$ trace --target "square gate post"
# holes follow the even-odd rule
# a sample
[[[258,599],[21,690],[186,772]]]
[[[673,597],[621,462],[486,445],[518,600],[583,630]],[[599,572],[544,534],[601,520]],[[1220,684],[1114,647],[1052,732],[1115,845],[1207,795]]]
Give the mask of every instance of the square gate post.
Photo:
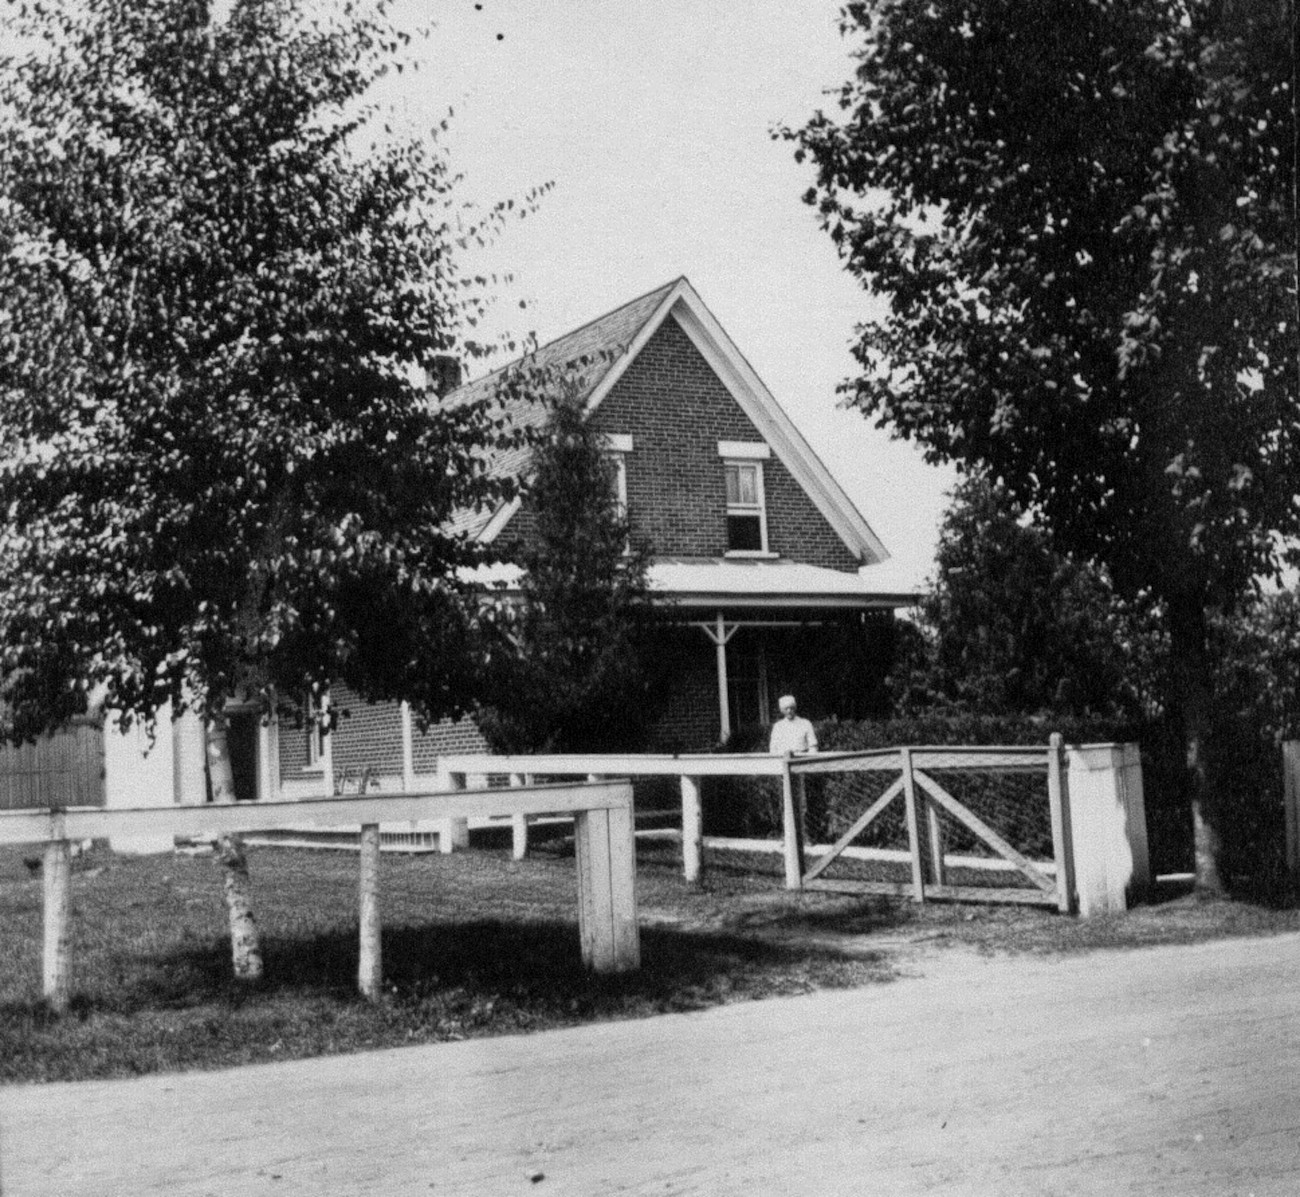
[[[575,850],[577,869],[580,938],[583,963],[599,973],[632,971],[641,965],[635,891],[635,853],[630,783],[624,783],[627,805],[575,812]]]
[[[1137,744],[1100,744],[1068,748],[1069,837],[1073,848],[1073,869],[1080,916],[1126,910],[1130,903],[1141,896],[1151,884],[1140,753]]]

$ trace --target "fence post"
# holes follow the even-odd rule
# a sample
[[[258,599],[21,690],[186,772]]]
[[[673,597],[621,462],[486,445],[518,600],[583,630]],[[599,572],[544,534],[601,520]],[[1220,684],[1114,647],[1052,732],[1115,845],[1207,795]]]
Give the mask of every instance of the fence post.
[[[1103,744],[1068,748],[1069,837],[1073,850],[1073,872],[1080,916],[1124,910],[1149,887],[1150,873],[1140,753],[1137,744]]]
[[[905,806],[914,900],[922,904],[925,900],[924,878],[922,864],[918,813],[913,771],[911,748],[901,748],[900,753],[900,762],[904,784]]]
[[[512,859],[517,861],[525,859],[528,854],[528,823],[526,814],[516,812],[511,815],[512,839]],[[526,774],[512,773],[510,777],[510,783],[512,787],[521,787],[527,785],[529,780]]]
[[[468,846],[468,820],[461,818],[444,818],[433,822],[438,839],[439,854],[450,854],[457,848],[462,848]],[[446,771],[439,765],[439,789],[452,792],[462,791],[467,788],[467,773]]]
[[[53,1013],[62,1014],[68,1009],[70,990],[71,843],[64,838],[47,842],[43,856],[43,905],[44,927],[43,950],[43,993],[46,1004]]]
[[[931,882],[936,886],[946,885],[946,873],[944,857],[944,835],[937,805],[926,796],[923,796],[927,826],[929,855],[931,866]]]
[[[790,890],[802,890],[803,878],[803,852],[802,813],[797,807],[789,754],[785,755],[782,774],[783,824],[783,845],[786,888]]]
[[[703,864],[702,806],[701,801],[701,778],[682,774],[680,781],[682,816],[682,850],[685,881],[694,885],[700,881]]]
[[[1052,733],[1049,739],[1048,754],[1048,791],[1050,808],[1058,909],[1062,913],[1069,913],[1075,908],[1075,883],[1073,865],[1073,854],[1070,838],[1069,793],[1062,774],[1062,738],[1060,733]]]
[[[595,809],[575,812],[575,849],[579,907],[579,929],[583,964],[599,973],[629,971],[640,967],[639,929],[637,922],[635,890],[635,855],[630,785],[626,785],[627,805],[611,809]]]
[[[361,994],[371,1001],[377,1000],[380,994],[382,975],[381,920],[379,900],[380,838],[379,824],[365,824],[360,829],[359,902],[359,946],[358,987]]]
[[[1282,743],[1285,815],[1286,856],[1288,870],[1293,876],[1300,872],[1300,741],[1292,740]]]

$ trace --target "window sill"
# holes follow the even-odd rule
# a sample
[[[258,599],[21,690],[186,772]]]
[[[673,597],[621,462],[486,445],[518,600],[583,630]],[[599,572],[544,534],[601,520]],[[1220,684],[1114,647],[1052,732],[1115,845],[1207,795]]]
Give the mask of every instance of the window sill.
[[[730,558],[759,559],[773,560],[778,559],[780,555],[775,552],[763,550],[726,550],[723,557]]]

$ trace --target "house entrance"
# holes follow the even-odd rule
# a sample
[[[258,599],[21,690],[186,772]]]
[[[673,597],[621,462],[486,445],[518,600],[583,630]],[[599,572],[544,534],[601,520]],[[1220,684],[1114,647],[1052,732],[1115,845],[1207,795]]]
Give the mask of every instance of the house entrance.
[[[258,797],[258,756],[260,717],[256,711],[232,712],[228,718],[228,744],[234,783],[236,801],[256,801]]]

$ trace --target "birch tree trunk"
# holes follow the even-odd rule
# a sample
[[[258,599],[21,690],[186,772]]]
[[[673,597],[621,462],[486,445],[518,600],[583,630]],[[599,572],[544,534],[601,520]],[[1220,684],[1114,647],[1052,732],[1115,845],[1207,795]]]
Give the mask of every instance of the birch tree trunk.
[[[238,836],[228,832],[216,840],[216,854],[223,870],[223,886],[230,931],[233,971],[236,981],[257,982],[263,977],[263,959],[260,936],[253,908],[251,885],[244,848]],[[233,803],[236,799],[228,742],[228,723],[224,713],[209,718],[206,725],[206,742],[208,766],[214,803]]]

